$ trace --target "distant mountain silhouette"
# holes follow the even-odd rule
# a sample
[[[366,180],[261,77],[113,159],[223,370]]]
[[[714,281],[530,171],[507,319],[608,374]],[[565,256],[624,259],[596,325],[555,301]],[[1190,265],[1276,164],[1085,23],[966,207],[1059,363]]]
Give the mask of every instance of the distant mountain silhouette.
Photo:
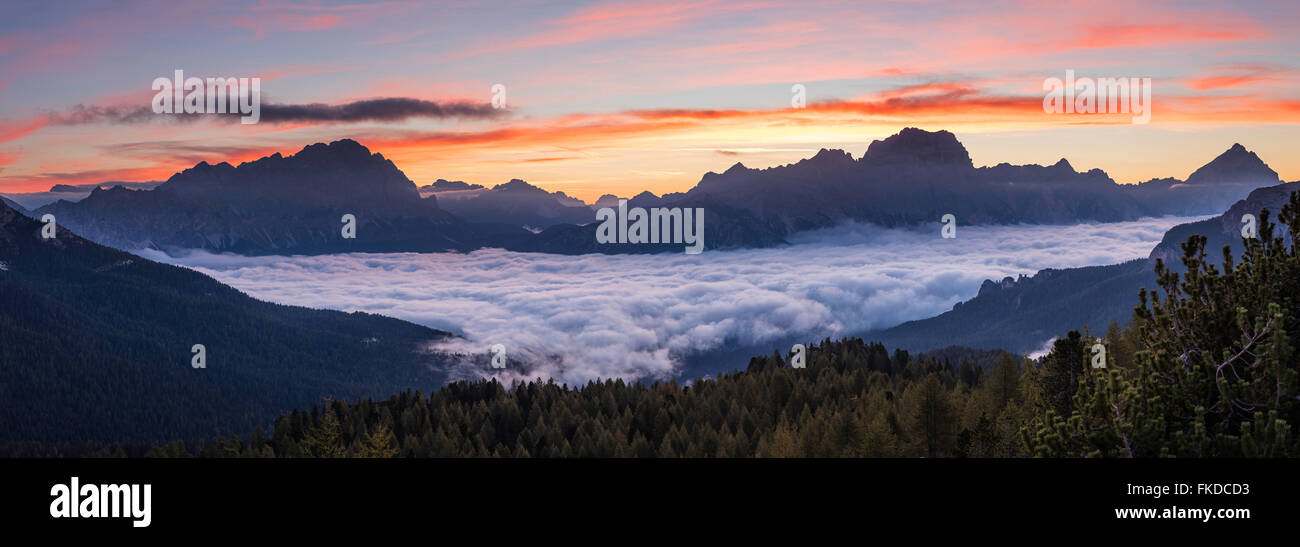
[[[485,187],[479,184],[470,184],[463,181],[450,181],[443,179],[437,179],[434,183],[418,188],[422,191],[435,192],[474,190],[484,189]]]
[[[557,191],[550,193],[563,205],[574,207],[589,207],[589,205],[580,199],[569,196],[562,191]]]
[[[1174,178],[1154,179],[1130,188],[1133,195],[1142,201],[1158,203],[1161,209],[1167,213],[1183,215],[1206,214],[1217,212],[1243,198],[1255,188],[1273,186],[1282,182],[1275,171],[1270,168],[1254,153],[1247,151],[1241,144],[1233,144],[1231,148],[1191,174],[1185,182]]]
[[[1240,184],[1254,186],[1267,186],[1277,184],[1281,182],[1276,172],[1270,168],[1254,153],[1247,150],[1240,144],[1234,143],[1231,148],[1194,172],[1188,178],[1186,183],[1191,185],[1214,184]]]
[[[617,207],[619,200],[624,198],[612,194],[604,194],[597,199],[592,205],[593,208],[613,207]]]
[[[93,240],[122,249],[155,248],[170,252],[189,248],[254,255],[357,252],[468,250],[490,245],[505,245],[527,235],[527,231],[506,225],[473,225],[439,208],[436,197],[421,198],[414,184],[390,161],[347,139],[327,144],[314,144],[287,158],[277,154],[239,165],[202,163],[173,176],[154,190],[97,189],[80,202],[60,201],[40,208],[37,212],[55,214],[59,223]],[[343,239],[341,218],[348,213],[356,218],[356,239]]]
[[[969,169],[974,166],[968,152],[952,133],[945,131],[929,132],[915,128],[905,128],[897,134],[883,140],[872,141],[862,159],[862,162],[875,168],[892,169],[927,169],[934,168]]]
[[[562,194],[557,195],[517,179],[508,182],[463,198],[440,201],[443,208],[459,217],[472,222],[498,222],[541,229],[560,224],[583,224],[595,221],[593,209],[584,204],[572,205],[572,199]],[[570,200],[566,206],[564,198]]]
[[[174,252],[185,247],[248,254],[469,250],[484,247],[573,254],[667,251],[677,246],[609,245],[595,243],[595,209],[618,206],[618,198],[606,194],[590,208],[559,192],[549,192],[518,179],[485,190],[461,181],[440,180],[424,188],[441,189],[421,200],[420,191],[392,162],[347,139],[326,145],[317,143],[288,158],[277,154],[238,166],[201,163],[174,176],[154,190],[99,189],[80,202],[61,201],[39,208],[36,213],[55,213],[61,223],[96,241],[123,249],[156,248]],[[1134,220],[1143,216],[1217,214],[1258,186],[1277,183],[1277,175],[1254,154],[1237,145],[1193,173],[1188,182],[1160,178],[1137,185],[1119,185],[1098,168],[1078,173],[1065,158],[1050,166],[1001,164],[975,168],[965,148],[951,132],[905,128],[897,134],[871,143],[860,160],[841,150],[822,150],[812,157],[779,167],[752,169],[738,163],[722,173],[706,173],[690,191],[659,196],[644,191],[629,200],[629,207],[705,208],[705,248],[714,249],[782,245],[794,233],[854,220],[888,227],[937,223],[948,213],[961,224],[1062,224]],[[357,239],[342,239],[339,228],[342,214],[356,215]]]
[[[766,222],[783,225],[787,233],[853,220],[888,226],[937,223],[943,214],[953,214],[961,224],[1006,224],[1015,223],[1064,224],[1088,221],[1110,222],[1170,214],[1211,214],[1222,210],[1257,186],[1279,182],[1261,175],[1272,172],[1252,154],[1246,153],[1254,162],[1239,159],[1236,147],[1197,172],[1198,184],[1155,183],[1139,187],[1118,184],[1098,168],[1080,173],[1063,159],[1050,166],[1001,164],[991,167],[973,167],[968,153],[952,133],[908,128],[888,138],[872,143],[860,161],[839,150],[821,150],[814,157],[783,166],[758,170],[736,164],[721,174],[709,173],[687,195],[706,194],[727,205],[753,213]]]
[[[65,184],[56,184],[46,191],[38,192],[12,193],[2,193],[0,197],[7,198],[12,203],[16,203],[30,211],[60,200],[78,201],[88,196],[93,190],[101,187],[106,188],[121,186],[131,189],[149,189],[160,185],[162,181],[135,182],[104,181],[97,183]]]
[[[254,426],[266,426],[279,413],[320,403],[323,397],[350,399],[440,386],[444,379],[430,356],[419,352],[424,344],[450,335],[406,322],[369,314],[317,310],[261,302],[193,270],[162,264],[89,242],[60,226],[54,239],[41,238],[43,224],[0,204],[0,362],[5,370],[0,380],[0,444],[15,441],[124,441],[178,439],[247,432]],[[206,369],[191,368],[193,344],[205,345]]]

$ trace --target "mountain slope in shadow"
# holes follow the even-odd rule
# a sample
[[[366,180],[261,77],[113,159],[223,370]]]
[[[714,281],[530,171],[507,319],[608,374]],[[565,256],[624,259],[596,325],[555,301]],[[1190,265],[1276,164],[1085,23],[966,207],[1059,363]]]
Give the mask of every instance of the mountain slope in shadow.
[[[193,270],[157,263],[87,241],[60,227],[56,239],[41,238],[41,223],[0,204],[0,429],[0,443],[19,441],[119,441],[193,438],[245,432],[290,409],[311,407],[324,397],[347,398],[385,396],[402,390],[438,387],[444,379],[430,356],[421,352],[423,345],[450,334],[378,315],[319,310],[261,302]],[[195,344],[204,345],[206,368],[192,367]]]

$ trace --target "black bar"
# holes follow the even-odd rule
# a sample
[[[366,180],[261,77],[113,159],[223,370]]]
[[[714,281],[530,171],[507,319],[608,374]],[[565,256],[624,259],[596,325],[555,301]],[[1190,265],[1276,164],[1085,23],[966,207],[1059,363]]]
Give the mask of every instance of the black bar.
[[[519,519],[570,526],[577,522],[636,523],[733,522],[795,529],[808,523],[850,531],[866,526],[923,526],[927,533],[955,533],[1010,520],[1018,527],[1071,530],[1070,536],[1093,537],[1114,530],[1188,532],[1236,530],[1279,531],[1296,517],[1289,497],[1299,485],[1296,463],[1286,460],[477,460],[259,460],[36,459],[0,461],[6,486],[1,511],[8,528],[53,533],[92,532],[125,537],[163,537],[170,531],[222,530],[253,525],[272,533],[390,530],[426,531],[435,526],[484,526],[493,531]],[[76,476],[81,484],[151,484],[150,526],[134,528],[131,518],[52,518],[50,488]],[[1120,520],[1114,515],[1117,508],[1249,509],[1249,518]],[[1171,493],[1159,496],[1132,492],[1131,487],[1169,486]],[[1226,485],[1227,494],[1195,494],[1200,484]],[[1176,484],[1189,484],[1194,494],[1174,495]]]

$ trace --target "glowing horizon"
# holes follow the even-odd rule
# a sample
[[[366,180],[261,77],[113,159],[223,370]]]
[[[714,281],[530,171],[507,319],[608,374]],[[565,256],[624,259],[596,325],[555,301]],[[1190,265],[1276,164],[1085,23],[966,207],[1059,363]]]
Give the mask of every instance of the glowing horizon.
[[[648,6],[632,2],[591,2],[568,6],[524,4],[507,10],[473,4],[372,3],[256,3],[230,7],[166,3],[105,7],[5,4],[0,26],[0,193],[43,191],[56,184],[162,180],[201,161],[237,163],[273,153],[292,154],[309,144],[351,138],[392,160],[419,186],[440,178],[493,186],[517,178],[591,202],[601,194],[667,193],[689,189],[708,171],[720,172],[736,162],[757,168],[793,163],[823,148],[842,149],[859,158],[869,144],[909,126],[954,132],[977,165],[1069,162],[1080,171],[1099,167],[1120,183],[1187,175],[1237,142],[1256,153],[1285,180],[1300,180],[1300,87],[1299,6],[1289,1],[1228,8],[1189,3],[1068,2],[1047,8],[1015,2],[938,6],[925,2],[809,3],[702,1]],[[153,78],[170,76],[175,69],[199,77],[258,77],[264,104],[333,108],[379,98],[404,98],[428,107],[385,116],[289,116],[248,126],[223,120],[123,116],[122,112],[149,106]],[[1043,111],[1043,80],[1062,77],[1068,69],[1087,77],[1151,77],[1154,102],[1150,124],[1132,124],[1128,115],[1050,114]],[[495,83],[507,86],[507,110],[483,112]],[[806,87],[806,109],[790,106],[794,84]]]

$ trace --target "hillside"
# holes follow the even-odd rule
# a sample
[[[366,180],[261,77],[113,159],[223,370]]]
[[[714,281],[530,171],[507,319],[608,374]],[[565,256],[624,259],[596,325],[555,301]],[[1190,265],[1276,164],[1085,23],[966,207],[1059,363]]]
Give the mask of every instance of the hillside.
[[[1241,216],[1249,212],[1258,216],[1262,210],[1269,209],[1274,222],[1295,189],[1290,183],[1255,190],[1216,218],[1176,226],[1169,230],[1147,258],[1114,265],[1043,270],[1031,277],[985,281],[976,297],[958,304],[951,310],[935,317],[907,322],[891,328],[864,334],[869,338],[914,351],[927,350],[953,344],[977,348],[1000,349],[1019,353],[1035,351],[1051,338],[1067,330],[1087,328],[1095,334],[1101,333],[1113,322],[1126,325],[1132,318],[1133,300],[1141,288],[1156,288],[1154,269],[1157,258],[1172,270],[1183,271],[1183,245],[1193,235],[1207,236],[1206,258],[1216,265],[1222,262],[1222,248],[1228,246],[1239,257],[1242,251]],[[1289,242],[1290,234],[1282,230],[1273,234]]]
[[[60,228],[56,239],[41,239],[41,224],[0,204],[0,360],[6,370],[0,390],[0,443],[19,441],[152,440],[244,432],[289,409],[314,405],[324,397],[355,398],[439,385],[443,382],[430,356],[416,352],[422,344],[449,334],[377,315],[316,310],[261,302],[192,270],[154,262],[92,243]],[[196,343],[206,346],[206,369],[191,368],[192,348]]]

